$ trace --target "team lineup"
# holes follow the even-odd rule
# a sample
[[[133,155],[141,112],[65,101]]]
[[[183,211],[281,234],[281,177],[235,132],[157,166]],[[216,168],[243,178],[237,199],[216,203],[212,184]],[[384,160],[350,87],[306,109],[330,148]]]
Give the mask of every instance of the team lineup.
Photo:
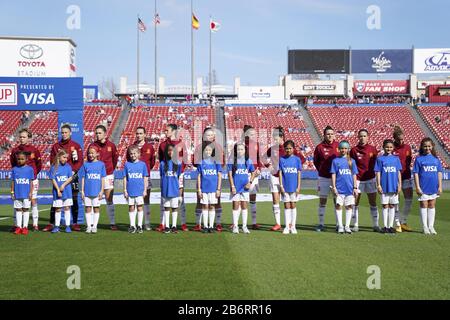
[[[285,140],[283,127],[272,129],[272,144],[265,152],[260,148],[256,128],[244,126],[241,139],[227,153],[216,139],[216,128],[204,129],[202,142],[196,147],[193,155],[188,155],[183,141],[177,135],[178,126],[170,123],[165,129],[166,139],[160,143],[157,151],[146,139],[147,133],[145,127],[138,127],[135,132],[136,140],[127,150],[127,160],[123,172],[124,196],[127,202],[130,221],[128,233],[141,233],[152,230],[150,222],[150,195],[152,187],[150,173],[159,159],[160,191],[160,222],[155,231],[167,233],[178,233],[178,215],[180,215],[182,231],[188,231],[184,198],[184,173],[187,167],[195,167],[198,174],[196,182],[197,203],[195,211],[195,231],[210,233],[223,231],[221,200],[224,174],[229,182],[232,207],[231,233],[251,233],[247,224],[249,210],[251,214],[250,229],[258,230],[256,197],[259,191],[258,184],[262,168],[270,170],[270,191],[272,195],[272,208],[275,222],[270,231],[280,231],[284,234],[297,234],[297,204],[301,190],[301,171],[305,159],[293,140]],[[412,151],[410,146],[404,143],[404,131],[399,127],[394,128],[393,138],[384,141],[380,151],[369,143],[369,131],[363,128],[358,133],[359,143],[352,148],[348,141],[336,141],[333,128],[329,126],[323,130],[323,140],[314,150],[314,164],[318,171],[318,189],[319,203],[317,232],[325,231],[325,211],[329,194],[333,196],[337,232],[341,234],[359,232],[359,202],[363,192],[368,195],[373,232],[392,233],[411,231],[408,221],[414,195],[413,185],[420,204],[420,217],[424,234],[437,234],[434,224],[436,200],[442,192],[442,165],[436,156],[434,141],[426,137],[420,143],[420,154],[412,164]],[[115,220],[114,187],[114,174],[118,161],[117,147],[108,139],[106,126],[100,125],[95,128],[95,142],[88,146],[85,159],[80,145],[71,140],[71,127],[65,124],[61,128],[61,140],[52,146],[50,157],[52,165],[50,171],[53,201],[50,214],[50,223],[42,230],[54,233],[81,231],[78,221],[78,196],[81,195],[85,211],[86,233],[97,233],[102,198],[106,200],[106,208],[111,230],[118,230]],[[39,150],[29,143],[33,134],[26,128],[19,131],[19,145],[12,150],[10,158],[12,168],[11,181],[11,197],[14,202],[14,233],[26,235],[31,214],[33,231],[39,231],[39,215],[37,199],[39,184],[37,177],[42,168]],[[284,202],[284,229],[281,220],[280,202]],[[381,198],[382,226],[377,201],[377,192]],[[400,193],[404,196],[403,210],[400,210]],[[65,222],[65,228],[60,227],[62,216]]]

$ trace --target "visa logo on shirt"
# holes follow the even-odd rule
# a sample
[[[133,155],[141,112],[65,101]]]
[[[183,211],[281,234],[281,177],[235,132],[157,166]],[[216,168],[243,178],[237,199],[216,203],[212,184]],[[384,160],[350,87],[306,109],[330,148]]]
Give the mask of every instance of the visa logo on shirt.
[[[57,181],[59,182],[63,182],[67,181],[68,177],[66,176],[59,176],[61,177],[57,177]]]
[[[298,168],[284,168],[283,170],[285,174],[296,174],[298,172],[297,169]]]
[[[392,167],[392,166],[390,167],[385,167],[383,168],[385,173],[393,173],[397,172],[396,169],[396,167]]]
[[[19,178],[15,179],[16,184],[27,185],[29,185],[30,184],[29,179],[23,178]]]
[[[99,180],[101,179],[101,175],[100,174],[92,173],[88,173],[87,176],[88,179],[92,179]]]
[[[243,169],[241,168],[236,170],[236,174],[240,174],[238,175],[244,174],[248,174],[248,172],[249,174],[248,169]]]
[[[166,174],[167,177],[176,177],[176,172],[170,171],[169,170]]]
[[[339,174],[342,175],[351,175],[352,173],[350,169],[339,169]]]
[[[142,173],[128,173],[128,177],[131,179],[142,179],[143,177]]]
[[[436,172],[438,171],[436,166],[424,166],[424,171],[427,172]]]
[[[203,170],[203,175],[217,175],[217,170],[213,169],[207,169]]]

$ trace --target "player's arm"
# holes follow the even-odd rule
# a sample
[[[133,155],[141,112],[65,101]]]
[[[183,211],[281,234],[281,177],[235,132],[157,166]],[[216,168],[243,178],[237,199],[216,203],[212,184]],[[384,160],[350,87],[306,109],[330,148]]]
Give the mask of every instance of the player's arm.
[[[285,193],[285,191],[283,183],[283,177],[280,169],[279,171],[279,175],[280,191],[283,196]]]
[[[114,143],[113,148],[112,159],[114,170],[116,169],[118,161],[118,153],[117,148]]]
[[[36,176],[38,174],[39,174],[42,168],[42,161],[40,152],[37,148],[35,154],[36,158],[35,162],[37,170]]]
[[[314,151],[313,161],[314,165],[318,171],[320,168],[320,152],[318,147],[316,147],[316,149]]]
[[[74,175],[68,178],[60,187],[60,191],[62,192],[65,188],[68,185],[74,180],[75,174]]]
[[[57,183],[55,179],[52,179],[52,184],[53,186],[56,190],[59,198],[63,197],[62,196],[62,194],[60,188]]]
[[[81,196],[84,202],[85,195],[84,190],[85,181],[85,177],[83,176],[82,176],[81,181]]]
[[[128,199],[127,184],[127,176],[125,171],[124,173],[123,180],[124,196],[127,200]]]
[[[297,187],[298,185],[296,192],[298,196],[300,194],[301,186],[301,172],[302,171],[298,170],[297,181]]]
[[[231,190],[231,192],[233,195],[236,194],[236,188],[234,184],[233,175],[231,170],[229,171],[228,172],[228,176],[230,184]]]
[[[356,185],[357,187],[357,175],[355,174],[352,175],[353,179],[353,194],[356,198],[358,195],[358,191]]]
[[[414,179],[416,188],[416,192],[420,197],[423,194],[422,189],[421,191],[419,177],[418,173],[414,173]]]
[[[441,195],[442,193],[442,183],[443,177],[442,172],[438,172],[438,195]]]
[[[402,175],[400,169],[398,172],[398,181],[397,194],[399,194],[401,192],[402,188],[401,189],[402,183]]]
[[[10,190],[11,198],[14,202],[15,198],[15,191],[14,193],[15,185],[14,178],[12,178],[11,181],[11,188]]]
[[[381,184],[381,173],[377,171],[376,174],[376,180],[377,190],[381,195],[383,192]]]
[[[199,198],[202,198],[201,185],[201,174],[202,173],[198,172],[197,179],[197,194]]]
[[[333,193],[336,195],[338,194],[336,186],[336,173],[332,173],[331,175],[332,189]]]
[[[216,193],[216,197],[219,198],[221,194],[222,178],[222,174],[219,170],[218,173],[218,183]]]

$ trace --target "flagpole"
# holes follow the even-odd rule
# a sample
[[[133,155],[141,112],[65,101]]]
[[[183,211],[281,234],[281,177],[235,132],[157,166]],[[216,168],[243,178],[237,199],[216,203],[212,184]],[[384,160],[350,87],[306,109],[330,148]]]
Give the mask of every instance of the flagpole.
[[[154,68],[155,76],[154,74],[155,80],[155,90],[154,94],[155,98],[155,103],[157,100],[158,89],[157,74],[157,23],[157,0],[155,0],[155,11],[154,18],[155,36],[155,49],[154,47],[155,53],[155,64]]]
[[[194,34],[193,29],[194,29],[192,24],[193,20],[193,13],[194,15],[193,6],[193,0],[191,0],[191,15],[190,19],[191,23],[191,101],[193,101],[194,97]]]
[[[209,98],[212,103],[212,30],[211,28],[212,18],[210,15],[209,37]]]
[[[137,102],[139,103],[140,92],[139,91],[139,83],[140,79],[139,78],[140,60],[140,38],[139,31],[140,33],[139,26],[139,15],[137,15],[138,20],[137,21],[137,90],[136,88],[137,96]]]

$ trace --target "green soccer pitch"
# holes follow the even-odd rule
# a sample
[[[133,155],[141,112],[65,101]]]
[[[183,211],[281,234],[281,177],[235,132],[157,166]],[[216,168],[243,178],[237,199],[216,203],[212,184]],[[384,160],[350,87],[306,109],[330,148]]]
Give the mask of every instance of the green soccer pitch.
[[[334,232],[335,219],[330,203],[326,215],[327,231],[323,233],[312,231],[317,219],[318,200],[298,202],[299,235],[287,235],[266,231],[274,224],[270,203],[258,203],[258,222],[262,224],[264,230],[235,235],[228,231],[212,234],[204,234],[193,231],[176,234],[164,234],[152,231],[140,235],[127,233],[128,215],[126,206],[117,206],[116,212],[121,232],[108,231],[106,208],[102,207],[99,233],[95,235],[80,233],[65,234],[31,233],[27,236],[16,236],[8,232],[12,221],[12,209],[7,206],[0,206],[0,299],[296,299],[450,299],[450,193],[446,192],[437,201],[436,237],[421,235],[417,201],[415,200],[409,221],[415,232],[387,235],[372,232],[368,205],[365,198],[360,207],[360,232],[349,235],[339,235]],[[80,267],[81,290],[68,290],[68,266]],[[381,273],[381,289],[368,289],[367,282],[371,274],[369,266],[378,266]],[[48,222],[48,206],[41,206],[40,221],[41,227]],[[224,204],[224,222],[227,226],[231,221],[230,204]],[[194,205],[187,205],[188,221],[191,227],[194,221]],[[152,205],[152,223],[156,224],[159,217],[159,205]]]

